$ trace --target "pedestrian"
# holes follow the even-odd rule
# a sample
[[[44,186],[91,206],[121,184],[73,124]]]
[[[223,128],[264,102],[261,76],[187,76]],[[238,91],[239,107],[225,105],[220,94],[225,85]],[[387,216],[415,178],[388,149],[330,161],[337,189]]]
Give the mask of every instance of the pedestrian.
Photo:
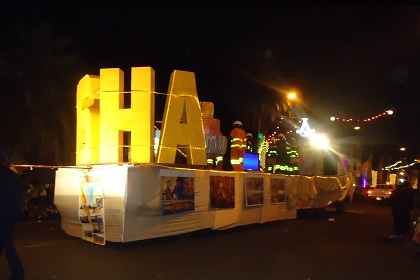
[[[242,126],[242,122],[236,120],[233,124],[233,128],[230,134],[231,141],[230,152],[230,160],[234,171],[244,171],[244,158],[246,150],[247,144],[246,133]]]
[[[410,213],[413,208],[413,196],[411,187],[407,177],[401,184],[398,184],[395,190],[393,190],[390,196],[390,201],[392,210],[394,235],[390,238],[401,238],[410,231],[410,219],[411,221]]]
[[[0,256],[5,252],[11,274],[11,279],[24,279],[25,272],[20,258],[17,253],[14,243],[13,230],[16,223],[22,216],[24,200],[23,195],[24,187],[23,182],[19,175],[9,168],[9,158],[5,152],[0,151],[0,188],[1,192],[0,199]]]

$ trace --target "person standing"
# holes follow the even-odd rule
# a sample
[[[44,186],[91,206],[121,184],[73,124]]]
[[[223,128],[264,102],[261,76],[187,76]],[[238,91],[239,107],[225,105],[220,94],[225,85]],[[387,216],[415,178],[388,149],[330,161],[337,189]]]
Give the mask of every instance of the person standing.
[[[410,184],[406,177],[403,183],[398,185],[395,190],[391,193],[390,197],[390,201],[392,210],[394,235],[390,238],[401,238],[410,231],[410,213],[413,208],[413,198]]]
[[[248,133],[246,134],[247,142],[247,149],[246,147],[247,152],[251,152],[250,153],[254,152],[258,152],[256,148],[254,146],[253,136],[252,133]]]
[[[23,195],[24,187],[23,182],[19,175],[9,168],[9,159],[6,153],[0,151],[0,188],[1,192],[0,199],[0,256],[5,252],[9,267],[12,276],[11,279],[24,279],[25,272],[20,258],[17,253],[14,242],[13,234],[13,230],[16,223],[22,216],[23,208]]]
[[[247,138],[245,130],[242,127],[242,122],[236,120],[233,124],[233,128],[230,134],[231,142],[230,152],[231,160],[231,164],[234,171],[244,171],[244,158],[246,150],[247,144]]]
[[[276,145],[277,149],[276,165],[275,165],[274,169],[274,173],[289,174],[290,168],[290,156],[288,152],[290,148],[289,149],[289,144],[286,139],[285,135],[279,132],[278,137],[278,141]]]
[[[296,175],[300,174],[299,173],[299,157],[298,146],[294,137],[293,136],[290,140],[289,145],[290,143],[288,152],[290,160],[290,165],[289,174]]]
[[[266,160],[265,166],[266,170],[265,171],[269,173],[274,173],[274,169],[276,164],[277,156],[277,139],[274,137],[272,137],[269,142],[268,150],[265,158]]]

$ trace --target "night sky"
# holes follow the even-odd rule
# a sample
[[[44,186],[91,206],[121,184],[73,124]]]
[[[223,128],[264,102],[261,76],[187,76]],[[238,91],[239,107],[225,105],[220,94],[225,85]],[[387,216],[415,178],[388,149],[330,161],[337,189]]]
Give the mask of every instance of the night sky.
[[[212,101],[215,105],[215,118],[221,119],[223,135],[227,135],[234,120],[244,118],[244,127],[250,126],[235,104],[246,98],[257,100],[275,92],[282,96],[290,89],[299,90],[301,101],[301,114],[312,117],[315,124],[324,125],[321,129],[327,129],[329,116],[364,119],[381,113],[388,109],[395,109],[394,115],[381,118],[362,127],[369,136],[367,141],[382,141],[381,137],[392,138],[420,154],[420,93],[420,7],[212,7],[206,8],[186,7],[122,6],[71,6],[15,7],[9,6],[0,9],[1,22],[17,22],[34,24],[41,22],[51,25],[59,36],[64,35],[71,38],[73,48],[79,51],[94,72],[85,74],[99,74],[99,69],[117,67],[129,74],[130,67],[151,66],[156,71],[156,92],[167,92],[170,76],[175,69],[195,72],[200,101]]]

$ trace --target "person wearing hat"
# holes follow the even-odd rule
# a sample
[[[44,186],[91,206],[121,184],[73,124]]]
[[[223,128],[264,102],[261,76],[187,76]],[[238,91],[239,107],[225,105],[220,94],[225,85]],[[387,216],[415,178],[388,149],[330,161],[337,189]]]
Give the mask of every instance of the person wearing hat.
[[[21,218],[23,210],[23,196],[24,186],[20,176],[9,168],[9,159],[6,153],[0,151],[0,192],[1,190],[0,199],[0,256],[4,252],[6,256],[11,274],[11,279],[24,279],[25,272],[20,258],[17,253],[15,246],[12,232],[17,221]]]
[[[247,138],[245,130],[242,127],[242,122],[236,120],[233,124],[233,128],[230,134],[231,140],[230,157],[231,155],[231,164],[234,171],[244,171],[244,158],[246,150],[247,144]]]
[[[254,152],[257,152],[255,148],[255,151],[254,150],[254,144],[253,137],[252,133],[248,133],[246,134],[247,142],[247,151],[251,153]]]

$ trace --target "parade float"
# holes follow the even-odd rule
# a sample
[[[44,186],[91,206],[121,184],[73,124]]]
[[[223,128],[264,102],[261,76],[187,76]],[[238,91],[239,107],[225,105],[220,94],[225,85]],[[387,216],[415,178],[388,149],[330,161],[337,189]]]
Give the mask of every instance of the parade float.
[[[155,87],[154,70],[149,67],[132,67],[131,72],[131,91],[124,91],[124,72],[119,68],[100,69],[100,75],[84,75],[77,87],[77,98],[76,165],[59,167],[56,172],[54,201],[61,215],[61,228],[69,235],[102,245],[111,242],[127,242],[183,234],[204,229],[223,230],[239,226],[296,218],[299,210],[308,209],[321,209],[327,206],[347,201],[352,194],[352,177],[345,173],[345,167],[335,176],[324,176],[315,172],[317,161],[312,151],[302,151],[303,164],[300,169],[306,174],[290,175],[268,173],[261,170],[227,171],[209,167],[208,159],[223,155],[228,145],[226,139],[220,132],[220,121],[214,118],[214,108],[212,102],[199,102],[194,73],[176,70],[171,75],[160,130],[155,129]],[[180,156],[186,160],[181,163],[176,159]]]

